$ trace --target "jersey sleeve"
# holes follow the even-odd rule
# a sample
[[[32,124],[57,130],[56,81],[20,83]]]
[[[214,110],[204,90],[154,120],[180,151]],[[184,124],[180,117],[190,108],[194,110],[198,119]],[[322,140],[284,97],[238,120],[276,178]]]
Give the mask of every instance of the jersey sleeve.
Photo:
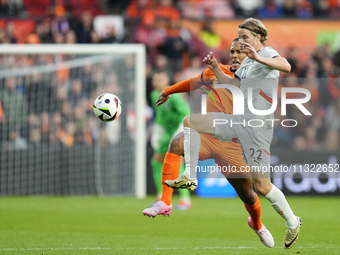
[[[165,96],[166,96],[177,93],[188,92],[195,90],[202,86],[206,83],[210,85],[211,80],[208,79],[211,78],[215,78],[215,76],[213,72],[208,68],[201,73],[201,74],[197,76],[193,79],[189,79],[177,83],[172,86],[166,88],[164,92]],[[219,65],[222,70],[222,71],[230,76],[232,76],[233,75],[229,73],[230,66],[225,66],[219,63],[218,65]]]
[[[193,81],[199,81],[202,77],[205,78],[210,78],[214,75],[213,74],[211,70],[207,68],[201,74],[197,76],[193,79],[188,79],[177,83],[171,86],[166,88],[164,92],[165,96],[166,96],[177,93],[189,92],[193,90],[195,90],[203,85]]]
[[[268,58],[273,58],[280,57],[279,53],[271,47],[266,47],[265,50],[265,54],[266,52],[265,56]]]
[[[239,81],[241,79],[243,66],[245,66],[243,64],[248,57],[246,57],[241,64],[238,70],[235,72],[234,77],[238,79]]]
[[[188,92],[190,91],[190,79],[188,79],[177,83],[172,86],[165,88],[164,92],[165,96],[166,96],[177,93]]]

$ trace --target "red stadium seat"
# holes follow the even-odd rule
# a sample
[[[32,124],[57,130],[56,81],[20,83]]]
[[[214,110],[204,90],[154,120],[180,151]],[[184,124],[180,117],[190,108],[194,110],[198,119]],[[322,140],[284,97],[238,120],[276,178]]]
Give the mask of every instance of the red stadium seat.
[[[101,10],[101,9],[99,4],[97,0],[70,0],[71,14],[74,16],[78,16],[82,13],[86,11],[88,11],[92,13],[92,15],[100,15],[105,13]]]
[[[34,0],[23,0],[23,3],[25,8],[30,15],[31,16],[44,16],[48,14],[48,10],[50,5],[50,0],[40,0],[38,1]]]
[[[12,20],[14,26],[13,35],[18,42],[24,42],[24,40],[27,36],[29,34],[33,31],[35,26],[35,22],[32,20]],[[3,28],[8,20],[0,20],[0,28]]]

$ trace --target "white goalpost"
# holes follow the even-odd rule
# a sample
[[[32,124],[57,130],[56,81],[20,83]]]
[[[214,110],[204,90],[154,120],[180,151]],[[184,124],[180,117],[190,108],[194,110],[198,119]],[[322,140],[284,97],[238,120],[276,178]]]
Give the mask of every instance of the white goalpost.
[[[146,129],[145,112],[146,106],[145,81],[146,50],[144,44],[76,45],[54,45],[0,45],[0,52],[0,179],[0,195],[132,195],[143,199],[146,195]],[[92,111],[91,105],[97,96],[104,92],[116,94],[122,102],[122,115],[111,123],[104,123],[97,119]]]

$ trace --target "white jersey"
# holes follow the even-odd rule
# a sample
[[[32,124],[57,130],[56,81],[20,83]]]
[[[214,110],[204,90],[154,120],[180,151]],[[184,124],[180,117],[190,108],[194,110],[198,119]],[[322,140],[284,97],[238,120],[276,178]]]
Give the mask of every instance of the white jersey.
[[[245,116],[242,118],[251,119],[273,119],[273,114],[265,116],[255,115],[250,112],[248,104],[248,88],[251,87],[252,89],[252,99],[253,107],[257,110],[267,110],[271,108],[272,104],[272,98],[278,96],[273,94],[273,88],[278,88],[279,72],[278,70],[269,67],[256,61],[246,57],[242,63],[240,67],[236,72],[235,77],[239,78],[241,83],[240,89],[241,89],[244,95],[244,108]],[[266,58],[271,58],[280,57],[277,51],[270,47],[265,47],[258,51],[259,56]]]
[[[244,115],[235,115],[220,113],[213,113],[214,119],[221,120],[227,120],[227,124],[215,125],[215,136],[222,141],[230,142],[235,138],[239,139],[247,162],[250,167],[255,167],[255,171],[269,174],[270,156],[270,145],[272,140],[273,134],[272,122],[265,120],[270,118],[274,119],[273,114],[265,115],[257,115],[252,113],[248,107],[248,88],[252,88],[252,105],[257,110],[267,110],[271,108],[274,95],[272,88],[278,88],[279,71],[252,60],[246,57],[240,67],[236,72],[234,77],[239,78],[241,83],[240,87],[244,96]],[[261,57],[268,58],[274,58],[280,55],[275,50],[270,47],[263,47],[258,53]],[[261,124],[253,119],[263,121],[263,126],[253,127],[255,125]],[[252,127],[249,122],[253,125]]]

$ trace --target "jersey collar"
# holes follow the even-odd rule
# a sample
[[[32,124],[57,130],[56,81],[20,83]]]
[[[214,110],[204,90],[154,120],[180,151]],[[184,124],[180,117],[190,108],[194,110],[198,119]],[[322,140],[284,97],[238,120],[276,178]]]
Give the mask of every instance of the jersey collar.
[[[257,51],[257,53],[261,51],[261,50],[265,48],[263,47]]]
[[[230,68],[230,72],[236,72],[238,70],[233,70],[231,66]]]

